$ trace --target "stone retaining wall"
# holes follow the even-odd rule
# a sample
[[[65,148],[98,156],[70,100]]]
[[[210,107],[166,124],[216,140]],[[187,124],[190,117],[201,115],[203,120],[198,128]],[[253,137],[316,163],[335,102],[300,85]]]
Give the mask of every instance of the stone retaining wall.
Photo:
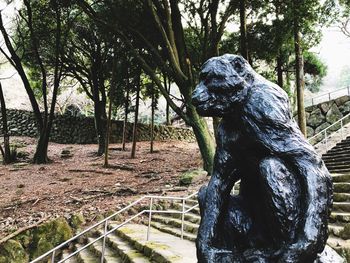
[[[94,120],[92,117],[64,115],[56,115],[51,133],[50,140],[57,143],[78,144],[85,144],[96,143],[96,134],[94,126]],[[33,113],[28,111],[8,109],[7,111],[8,125],[11,136],[23,136],[36,137],[37,135],[36,122]],[[178,128],[170,126],[166,126],[156,125],[154,129],[156,140],[183,140],[194,141],[195,139],[194,135],[191,129],[182,128]],[[123,121],[112,121],[111,143],[121,142],[122,138]],[[138,130],[138,141],[145,141],[150,140],[150,125],[140,123],[137,128]],[[127,140],[131,141],[133,125],[132,123],[127,123]],[[0,128],[2,127],[2,123],[0,120]]]
[[[340,119],[344,116],[350,113],[350,96],[343,96],[331,101],[321,103],[317,105],[311,106],[306,108],[307,132],[308,138],[318,133]],[[334,130],[332,131],[339,129],[340,125],[336,125],[329,129]]]

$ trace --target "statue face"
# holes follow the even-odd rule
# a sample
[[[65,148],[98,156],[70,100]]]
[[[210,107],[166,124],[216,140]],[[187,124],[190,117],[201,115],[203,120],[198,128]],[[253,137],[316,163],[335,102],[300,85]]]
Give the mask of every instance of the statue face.
[[[250,69],[249,65],[242,57],[233,55],[224,55],[220,57],[214,57],[205,62],[200,73],[200,81],[192,95],[192,103],[196,108],[198,113],[203,116],[213,116],[222,117],[232,111],[235,105],[240,99],[240,93],[244,87],[247,68]]]

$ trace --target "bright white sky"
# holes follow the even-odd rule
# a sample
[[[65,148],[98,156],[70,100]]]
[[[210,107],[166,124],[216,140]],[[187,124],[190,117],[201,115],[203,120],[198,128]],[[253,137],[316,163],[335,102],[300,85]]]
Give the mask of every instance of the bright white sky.
[[[319,46],[312,49],[312,51],[318,53],[323,60],[328,66],[328,73],[324,81],[322,89],[327,91],[335,88],[338,79],[341,71],[344,66],[350,66],[350,38],[346,37],[337,27],[330,27],[332,28],[325,29],[323,33],[323,38]]]
[[[337,82],[341,71],[344,66],[350,66],[350,39],[343,35],[338,27],[330,27],[332,28],[325,29],[323,33],[323,38],[320,44],[312,49],[312,51],[318,54],[328,66],[328,73],[324,80],[324,82],[320,92],[323,93],[337,88]],[[14,88],[14,86],[22,86],[19,76],[15,76],[10,80],[2,81],[6,100],[10,100],[9,107],[14,107],[14,103],[22,109],[25,105],[30,108],[27,97],[23,89]],[[14,70],[7,67],[0,70],[0,77],[5,77],[12,76]],[[4,11],[5,15],[4,19],[5,25],[13,13],[13,6],[11,7],[7,7]],[[5,8],[4,0],[0,0],[0,9]],[[228,30],[232,30],[229,25]],[[19,1],[15,1],[18,5]],[[315,94],[311,95],[315,97]]]

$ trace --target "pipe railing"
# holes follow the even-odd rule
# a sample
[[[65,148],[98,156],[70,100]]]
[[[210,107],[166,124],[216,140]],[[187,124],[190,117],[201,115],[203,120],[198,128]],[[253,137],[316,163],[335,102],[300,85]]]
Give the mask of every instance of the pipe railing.
[[[176,214],[181,214],[181,239],[183,239],[185,214],[200,206],[197,204],[186,209],[186,201],[198,194],[198,191],[186,197],[177,197],[163,196],[149,195],[142,197],[120,210],[102,220],[86,229],[75,236],[60,244],[39,257],[30,262],[31,263],[38,262],[51,256],[51,263],[54,263],[56,259],[57,253],[59,250],[65,247],[85,234],[95,229],[103,224],[103,234],[85,245],[79,248],[72,253],[57,262],[58,263],[64,262],[90,246],[95,243],[102,239],[102,249],[100,262],[103,263],[104,260],[106,241],[107,236],[126,224],[143,214],[148,214],[149,217],[146,240],[148,241],[150,237],[150,232],[152,216],[153,213]],[[108,223],[115,217],[121,213],[133,207],[146,199],[150,201],[149,209],[145,209],[141,211],[135,215],[129,218],[122,223],[114,227],[110,230],[108,230]],[[181,211],[171,210],[153,210],[154,200],[174,200],[182,202],[182,207]]]
[[[316,105],[320,103],[332,100],[340,97],[346,95],[350,96],[350,86],[346,86],[348,87],[338,89],[333,91],[316,96],[311,98],[312,99],[305,100],[305,107]],[[338,95],[335,95],[336,94]]]
[[[313,145],[317,143],[324,143],[326,147],[326,150],[328,150],[329,143],[329,135],[332,133],[340,130],[340,136],[343,141],[345,133],[344,130],[344,124],[349,123],[350,121],[350,113],[340,119],[321,131],[315,135],[311,136],[313,137],[308,138],[308,141]],[[338,124],[341,127],[337,128]],[[313,144],[313,140],[315,140],[314,142]],[[348,121],[345,120],[348,119]],[[320,138],[322,139],[317,139]]]

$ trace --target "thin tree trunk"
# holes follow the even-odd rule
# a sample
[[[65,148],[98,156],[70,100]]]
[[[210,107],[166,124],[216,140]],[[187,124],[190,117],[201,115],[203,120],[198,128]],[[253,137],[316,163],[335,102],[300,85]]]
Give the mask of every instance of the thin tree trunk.
[[[152,82],[152,97],[151,114],[151,136],[150,149],[150,153],[153,153],[154,151],[154,122],[155,106],[155,100],[154,87]]]
[[[108,164],[109,152],[109,141],[111,130],[111,124],[112,106],[112,95],[110,95],[109,103],[108,116],[107,122],[106,133],[105,146],[104,167],[108,167],[109,163]],[[111,91],[110,92],[111,94]]]
[[[4,139],[4,148],[2,149],[3,153],[3,162],[4,164],[8,164],[11,163],[10,143],[9,138],[7,122],[7,117],[6,106],[4,97],[1,82],[0,84],[0,102],[1,106],[2,122],[2,131]]]
[[[40,132],[40,136],[36,151],[34,155],[34,163],[39,164],[46,163],[49,161],[48,154],[48,147],[51,130],[53,125],[54,115],[57,98],[60,81],[61,76],[60,65],[60,54],[62,53],[61,46],[61,19],[60,10],[57,2],[55,0],[53,3],[56,13],[56,23],[57,27],[56,29],[55,52],[55,56],[54,79],[54,84],[51,103],[49,112],[48,109],[47,101],[45,102],[44,123],[43,127]],[[47,85],[46,76],[47,74],[40,57],[36,47],[37,57],[42,69],[43,85],[43,92],[44,100],[47,100],[47,93],[46,95]]]
[[[169,95],[170,93],[170,86],[171,88],[170,78],[168,81],[168,77],[167,79],[166,74],[163,74],[164,82],[164,86],[166,90],[168,93]],[[168,102],[166,102],[166,125],[171,125],[170,114],[170,106]]]
[[[98,102],[94,102],[94,114],[95,126],[97,134],[98,146],[98,152],[96,153],[100,156],[103,155],[105,148],[105,139],[104,124],[101,101],[96,101]]]
[[[105,148],[105,152],[104,167],[108,167],[109,151],[109,146],[111,130],[111,123],[112,109],[114,96],[116,89],[116,65],[117,67],[116,55],[114,54],[111,83],[109,94],[109,104],[108,115],[106,131]],[[116,47],[114,47],[114,50],[116,50]]]
[[[283,89],[284,88],[283,77],[283,60],[281,55],[279,54],[277,58],[277,77],[278,81],[277,81],[279,86]]]
[[[128,116],[129,106],[129,79],[127,79],[126,94],[126,96],[124,106],[124,120],[123,124],[122,139],[122,150],[125,151],[126,151],[127,129]],[[126,77],[129,78],[129,76]]]
[[[138,118],[139,108],[140,90],[141,83],[140,82],[140,74],[139,74],[137,82],[137,86],[136,101],[135,115],[134,119],[133,132],[132,145],[131,158],[135,158],[136,156],[136,152],[137,134],[137,130]]]
[[[305,85],[304,76],[304,70],[302,50],[301,43],[301,35],[299,29],[298,19],[296,14],[294,14],[294,35],[295,55],[296,59],[295,61],[296,81],[297,99],[298,121],[299,127],[302,133],[306,136],[307,136],[306,127],[306,122],[304,102],[304,83]],[[297,5],[296,0],[294,0],[294,4]],[[294,8],[296,9],[296,5]]]
[[[240,0],[240,43],[241,54],[244,58],[248,60],[249,58],[248,46],[247,33],[247,28],[246,9],[246,0]]]

